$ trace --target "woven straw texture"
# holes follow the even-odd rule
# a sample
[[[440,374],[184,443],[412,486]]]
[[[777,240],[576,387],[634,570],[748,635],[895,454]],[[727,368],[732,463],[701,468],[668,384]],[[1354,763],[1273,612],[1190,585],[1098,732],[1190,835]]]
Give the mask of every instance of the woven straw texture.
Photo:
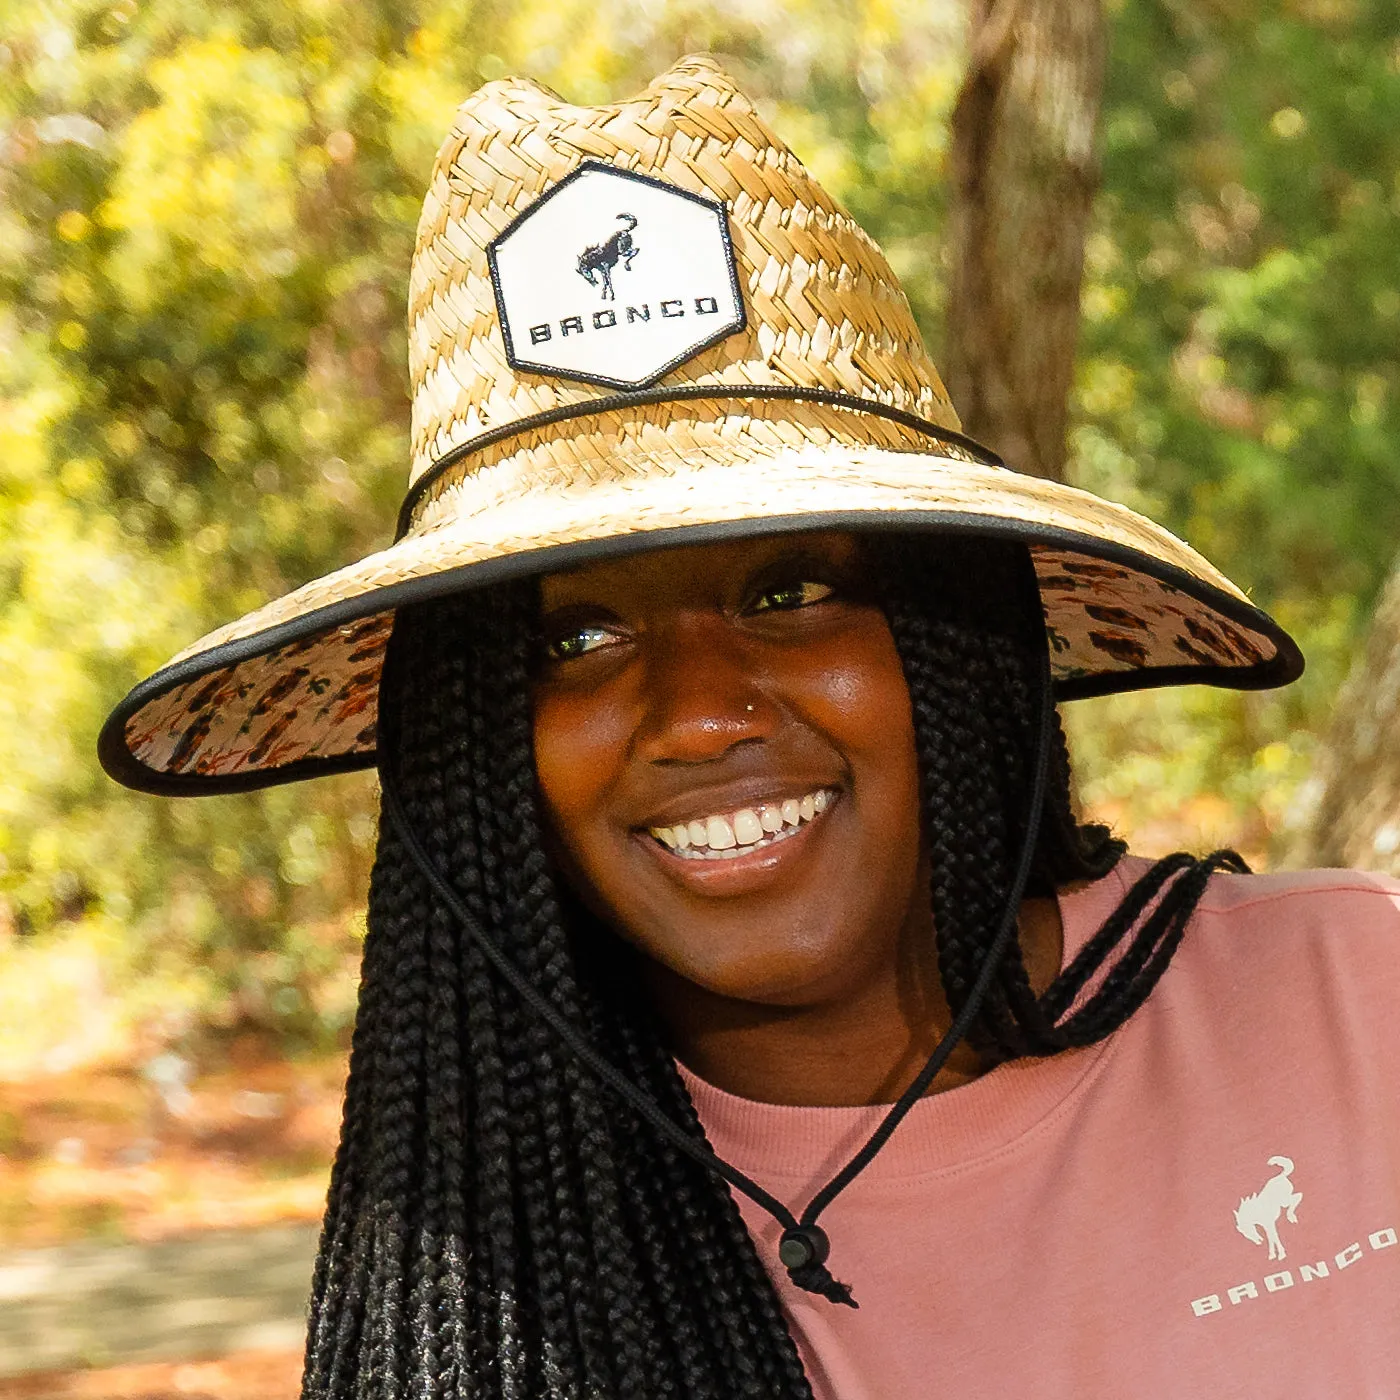
[[[595,387],[510,368],[490,277],[486,246],[586,159],[644,174],[725,204],[748,325],[669,372],[660,387],[714,385],[722,397],[628,406],[514,433],[440,471],[416,506],[406,535],[391,547],[298,589],[195,643],[118,707],[104,734],[103,761],[122,780],[159,788],[162,774],[253,784],[292,764],[333,764],[373,753],[377,679],[394,607],[408,589],[436,579],[442,591],[479,584],[485,572],[559,567],[560,551],[605,541],[636,549],[657,532],[716,526],[753,533],[823,524],[1016,529],[1034,548],[1057,680],[1099,678],[1098,690],[1178,678],[1191,666],[1213,682],[1274,683],[1291,667],[1288,639],[1200,556],[1149,520],[1078,490],[983,463],[972,453],[885,418],[828,404],[722,396],[724,386],[787,386],[843,393],[903,410],[952,431],[959,425],[894,276],[877,246],[820,188],[710,59],[690,58],[629,101],[595,107],[570,106],[527,80],[491,82],[464,103],[435,164],[419,227],[409,298],[413,482],[472,439],[560,406],[599,399]]]
[[[818,387],[879,399],[956,430],[958,421],[893,273],[875,242],[822,190],[711,59],[687,58],[631,101],[596,107],[569,106],[537,84],[512,78],[487,84],[464,103],[435,163],[420,223],[409,295],[410,376],[413,386],[412,481],[448,451],[491,428],[597,394],[588,387],[510,369],[488,272],[486,245],[585,159],[597,159],[726,203],[736,259],[749,308],[748,329],[703,352],[672,378],[692,384],[767,384]],[[826,406],[786,404],[782,415],[792,428],[844,432],[849,415]],[[560,460],[568,467],[575,441],[596,431],[594,419],[554,434]],[[885,422],[876,430],[880,446],[924,446],[918,434]],[[692,419],[691,404],[658,405],[648,416],[656,428]]]

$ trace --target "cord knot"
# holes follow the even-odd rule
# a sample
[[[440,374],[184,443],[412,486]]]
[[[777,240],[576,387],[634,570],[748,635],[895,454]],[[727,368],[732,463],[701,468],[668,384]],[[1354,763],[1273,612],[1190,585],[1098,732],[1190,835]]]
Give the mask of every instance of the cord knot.
[[[830,1241],[824,1230],[816,1224],[799,1224],[785,1230],[779,1242],[779,1257],[795,1286],[823,1297],[835,1304],[858,1307],[848,1286],[836,1280],[824,1264],[830,1253]]]

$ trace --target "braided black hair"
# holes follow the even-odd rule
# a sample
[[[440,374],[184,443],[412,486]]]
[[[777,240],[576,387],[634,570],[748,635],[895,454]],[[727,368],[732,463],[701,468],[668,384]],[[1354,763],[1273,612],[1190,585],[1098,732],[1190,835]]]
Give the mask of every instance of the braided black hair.
[[[1024,835],[1026,789],[1036,741],[1032,667],[1026,653],[1025,614],[1039,609],[1022,547],[992,540],[949,538],[935,550],[906,539],[886,547],[886,609],[909,684],[924,797],[924,823],[932,858],[932,900],[941,980],[954,1014],[962,1009],[1002,906]],[[1155,863],[1061,976],[1038,998],[1033,994],[1018,943],[1011,941],[990,994],[982,1001],[968,1039],[992,1062],[1092,1044],[1114,1031],[1141,1005],[1167,967],[1210,876],[1215,870],[1247,871],[1237,852],[1220,850],[1200,860],[1180,852]],[[1047,895],[1075,880],[1102,878],[1127,850],[1104,825],[1079,823],[1072,803],[1069,754],[1057,714],[1053,718],[1052,778],[1043,810],[1028,894]],[[1136,925],[1136,933],[1089,998],[1081,994]]]
[[[369,901],[369,926],[342,1128],[313,1285],[303,1395],[308,1400],[531,1400],[545,1396],[571,1400],[794,1400],[812,1395],[775,1293],[725,1183],[601,1087],[568,1046],[499,979],[413,861],[394,822],[382,821]],[[700,1123],[640,987],[633,955],[558,882],[546,856],[535,795],[529,692],[538,609],[535,585],[520,582],[399,612],[380,693],[380,738],[414,834],[469,911],[567,1024],[645,1093],[666,1118],[703,1143]],[[1038,662],[1026,637],[1023,548],[986,541],[944,541],[937,550],[896,545],[883,550],[887,615],[909,680],[923,784],[941,974],[954,1012],[962,1008],[1003,905],[1020,845],[1036,718],[1030,679]],[[1217,858],[1172,857],[1154,867],[1065,974],[1037,1001],[1014,939],[973,1024],[973,1040],[992,1061],[1100,1040],[1131,1014],[1165,968]],[[1036,850],[1033,891],[1107,873],[1124,850],[1103,828],[1080,826],[1072,812],[1064,738],[1056,724],[1054,759]],[[1140,922],[1127,950],[1087,996],[1083,990],[1119,942]]]

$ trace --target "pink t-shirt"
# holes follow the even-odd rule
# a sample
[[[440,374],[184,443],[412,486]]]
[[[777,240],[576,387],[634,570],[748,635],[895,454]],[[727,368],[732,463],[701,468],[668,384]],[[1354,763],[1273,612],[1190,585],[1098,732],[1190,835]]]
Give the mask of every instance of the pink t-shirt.
[[[1400,884],[1363,873],[1329,871],[1267,876],[1215,875],[1169,970],[1141,1010],[1103,1044],[1041,1060],[1015,1062],[918,1104],[881,1153],[821,1217],[832,1243],[831,1271],[853,1288],[857,1311],[794,1289],[776,1258],[777,1225],[743,1196],[739,1205],[776,1283],[818,1400],[1033,1400],[1131,1397],[1135,1400],[1395,1400],[1400,1383]],[[777,1107],[736,1098],[685,1075],[714,1149],[797,1211],[864,1140],[882,1109]],[[1082,946],[1148,862],[1129,858],[1105,880],[1061,900],[1067,959]]]

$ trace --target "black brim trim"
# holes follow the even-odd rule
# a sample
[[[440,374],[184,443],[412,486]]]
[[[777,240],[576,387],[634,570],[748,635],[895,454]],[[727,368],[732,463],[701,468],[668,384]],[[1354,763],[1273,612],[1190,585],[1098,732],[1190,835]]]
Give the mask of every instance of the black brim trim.
[[[663,386],[571,402],[498,426],[455,447],[436,460],[408,490],[398,513],[394,543],[404,538],[412,526],[414,513],[429,490],[446,472],[470,456],[496,444],[543,427],[634,408],[681,402],[773,401],[814,403],[886,419],[917,432],[942,445],[958,447],[978,464],[1005,469],[1005,464],[997,454],[964,434],[935,423],[919,415],[876,400],[826,388],[805,386],[732,384]]]
[[[1275,656],[1249,667],[1176,665],[1072,676],[1054,686],[1057,702],[1180,684],[1198,684],[1242,690],[1264,690],[1288,684],[1303,674],[1305,661],[1295,641],[1262,610],[1149,555],[1096,537],[1022,521],[938,511],[830,511],[793,516],[763,517],[654,530],[544,547],[410,579],[338,602],[163,668],[131,690],[107,718],[98,739],[98,757],[106,774],[134,790],[167,795],[210,795],[241,792],[375,766],[375,751],[299,760],[281,767],[224,775],[162,773],[140,762],[127,746],[125,730],[130,719],[171,689],[325,631],[397,608],[520,577],[572,569],[598,560],[668,548],[815,530],[962,534],[1064,549],[1132,569],[1168,585],[1268,639],[1276,648]]]

